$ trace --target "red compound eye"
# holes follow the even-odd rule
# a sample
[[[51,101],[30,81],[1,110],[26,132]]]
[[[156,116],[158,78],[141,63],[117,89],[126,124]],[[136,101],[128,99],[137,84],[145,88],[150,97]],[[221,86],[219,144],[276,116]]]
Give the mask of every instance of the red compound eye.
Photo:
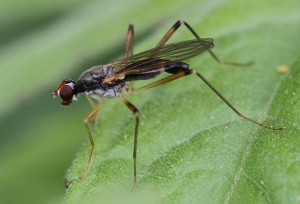
[[[72,87],[68,85],[64,85],[64,87],[63,85],[59,92],[60,97],[65,101],[67,102],[72,100],[74,93],[74,91]]]

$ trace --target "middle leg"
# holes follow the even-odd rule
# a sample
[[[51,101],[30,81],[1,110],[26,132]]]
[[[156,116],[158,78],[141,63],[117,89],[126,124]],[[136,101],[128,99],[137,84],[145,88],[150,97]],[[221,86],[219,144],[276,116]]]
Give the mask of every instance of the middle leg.
[[[133,190],[135,190],[136,184],[136,175],[137,175],[136,171],[136,167],[137,149],[138,136],[139,120],[139,112],[137,108],[125,98],[122,96],[120,96],[120,98],[124,103],[134,114],[136,118],[135,128],[134,141],[133,155],[134,167],[134,183]]]

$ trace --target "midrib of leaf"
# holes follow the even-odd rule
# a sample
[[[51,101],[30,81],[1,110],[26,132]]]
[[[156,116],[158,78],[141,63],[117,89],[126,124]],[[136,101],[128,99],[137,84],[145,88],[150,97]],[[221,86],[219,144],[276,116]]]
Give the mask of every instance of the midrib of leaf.
[[[243,175],[242,169],[245,164],[246,163],[249,156],[249,152],[250,152],[253,146],[254,139],[257,132],[257,127],[255,131],[250,134],[249,141],[248,145],[246,147],[244,152],[241,157],[242,157],[240,162],[236,171],[235,178],[237,178],[237,183],[238,181],[242,174]],[[261,118],[264,119],[265,117],[265,113],[267,113],[273,101],[273,97],[276,93],[276,91],[280,85],[280,83],[277,83],[275,88],[269,99],[266,104],[262,114],[258,114],[256,115],[261,115]],[[233,182],[230,189],[228,190],[226,200],[225,198],[225,202],[229,202],[231,198],[231,196],[235,189],[236,183],[233,179]],[[212,126],[211,128],[207,128],[210,130],[215,128],[218,126]],[[269,195],[268,197],[267,195],[267,201],[271,200],[270,199]],[[257,28],[258,24],[251,28]],[[231,190],[230,190],[232,187],[232,192],[230,193]],[[190,137],[190,134],[189,136],[186,137]],[[282,81],[282,80],[283,79],[279,80]]]
[[[258,130],[257,129],[253,129],[254,131],[249,135],[249,139],[246,147],[239,164],[235,175],[232,183],[229,190],[228,191],[224,201],[224,204],[229,204],[233,193],[237,184],[238,183],[240,178],[243,174],[243,170],[248,158],[250,155],[251,150],[254,144],[256,134]],[[260,118],[259,122],[263,124],[271,107],[275,97],[282,82],[288,75],[283,75],[280,79],[273,90],[269,100],[263,109],[262,108],[263,112],[259,118]],[[256,182],[252,180],[257,186],[263,190],[265,197],[268,203],[272,203],[271,202],[268,192],[263,188]],[[272,131],[270,130],[265,130],[268,131]],[[276,132],[278,131],[273,131]]]
[[[249,143],[245,150],[243,155],[242,156],[241,162],[239,163],[238,168],[235,175],[237,175],[234,177],[238,179],[242,174],[242,168],[247,161],[249,154],[248,154],[252,147],[253,143],[253,140],[256,132],[257,131],[253,132],[252,133],[250,136]],[[273,91],[270,97],[270,98],[266,104],[265,108],[263,110],[263,114],[259,114],[261,115],[261,118],[265,118],[265,113],[268,112],[269,109],[277,90],[280,85],[280,82],[278,84],[277,82],[276,86]],[[232,184],[233,187],[230,188],[233,188],[232,192],[230,194],[230,189],[227,194],[227,199],[226,197],[225,202],[230,201],[230,197],[232,193],[236,184],[234,181]],[[282,80],[282,77],[281,79],[280,81]],[[269,200],[269,198],[266,199]],[[213,129],[212,127],[211,129]],[[228,196],[229,194],[230,196]]]
[[[251,180],[264,194],[265,198],[268,203],[272,203],[271,199],[267,190],[261,185],[252,178],[248,176],[243,172],[243,168],[246,164],[255,141],[255,137],[260,128],[256,127],[257,128],[252,128],[251,134],[249,134],[249,138],[247,144],[243,153],[237,169],[233,180],[224,200],[224,203],[230,203],[232,195],[239,180],[241,176],[244,176]],[[187,138],[174,146],[170,147],[170,151],[166,152],[163,156],[153,160],[151,164],[149,164],[149,168],[145,169],[145,170],[140,176],[139,182],[144,180],[143,179],[148,173],[156,162],[158,162],[164,157],[170,157],[168,156],[174,153],[171,153],[180,147],[185,145],[189,143],[194,139],[203,133],[229,125],[238,122],[243,119],[238,118],[235,120],[229,121],[225,123],[219,124],[205,128],[195,132],[190,135],[183,136],[183,138]],[[262,111],[259,118],[261,123],[264,123],[265,119],[268,117],[267,114],[272,105],[275,96],[282,82],[289,75],[283,75],[278,82],[273,90],[269,100],[266,104]],[[270,131],[269,129],[264,131]]]

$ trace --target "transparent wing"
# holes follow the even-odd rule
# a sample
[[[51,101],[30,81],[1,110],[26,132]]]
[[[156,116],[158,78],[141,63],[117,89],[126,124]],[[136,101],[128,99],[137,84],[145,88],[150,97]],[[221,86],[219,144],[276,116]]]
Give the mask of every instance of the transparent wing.
[[[114,74],[123,74],[121,75],[136,74],[151,73],[160,72],[166,69],[167,65],[176,62],[181,62],[196,56],[213,47],[213,39],[209,38],[205,38],[199,40],[199,39],[184,41],[176,43],[168,44],[158,48],[154,48],[131,56],[114,62],[111,64],[114,69]]]

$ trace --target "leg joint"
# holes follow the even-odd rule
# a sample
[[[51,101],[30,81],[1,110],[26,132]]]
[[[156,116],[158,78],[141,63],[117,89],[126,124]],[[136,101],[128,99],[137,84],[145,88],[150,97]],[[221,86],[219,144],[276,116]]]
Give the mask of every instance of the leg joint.
[[[183,22],[182,20],[179,20],[172,26],[174,30],[177,30]]]
[[[135,108],[133,111],[135,115],[135,117],[139,117],[140,113],[138,109]]]

